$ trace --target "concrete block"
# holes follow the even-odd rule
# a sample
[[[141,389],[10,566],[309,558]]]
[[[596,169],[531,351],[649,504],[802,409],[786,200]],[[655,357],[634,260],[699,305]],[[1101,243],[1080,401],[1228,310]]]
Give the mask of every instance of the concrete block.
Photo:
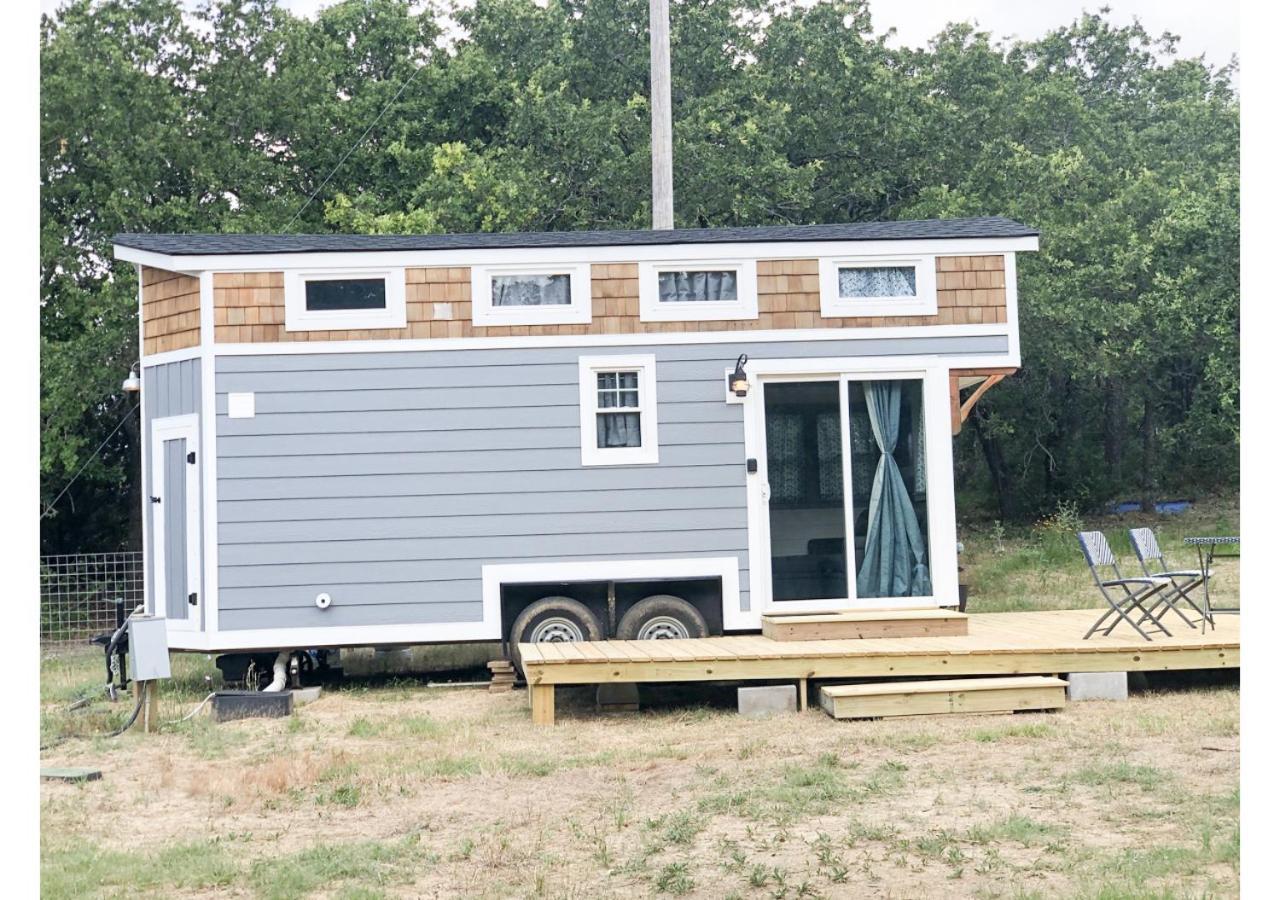
[[[793,713],[797,711],[797,687],[793,685],[779,685],[744,687],[738,689],[738,714],[753,718],[765,718],[786,713]]]
[[[321,686],[312,686],[294,689],[292,691],[294,706],[312,702],[320,698],[322,690]]]
[[[634,683],[602,683],[597,686],[596,697],[596,706],[598,710],[603,712],[624,711],[638,711],[639,700],[638,686]]]
[[[1128,677],[1126,672],[1071,673],[1067,674],[1067,690],[1068,700],[1072,702],[1096,700],[1126,700],[1128,696]]]

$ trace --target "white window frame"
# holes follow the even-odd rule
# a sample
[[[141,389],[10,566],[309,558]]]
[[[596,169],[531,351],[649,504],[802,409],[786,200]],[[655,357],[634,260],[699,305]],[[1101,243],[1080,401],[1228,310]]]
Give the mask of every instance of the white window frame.
[[[655,464],[659,462],[659,445],[657,428],[656,375],[656,360],[653,354],[585,357],[579,357],[581,449],[582,466]],[[601,448],[597,446],[597,373],[634,370],[639,373],[638,381],[641,422],[641,447]]]
[[[677,260],[643,261],[639,263],[639,315],[642,322],[729,320],[750,320],[758,318],[757,268],[755,260]],[[672,271],[683,272],[712,271],[734,271],[737,277],[737,299],[733,301],[694,301],[661,303],[659,297],[659,273]]]
[[[591,292],[591,267],[589,263],[478,265],[471,268],[472,292],[472,324],[478,326],[520,326],[574,324],[590,324],[592,317]],[[570,301],[569,305],[501,307],[493,306],[492,277],[505,275],[568,275],[570,280]]]
[[[825,318],[881,316],[937,315],[936,258],[933,254],[907,256],[859,256],[823,257],[819,259],[820,300],[821,316]],[[839,269],[846,268],[904,267],[909,265],[915,268],[916,297],[875,297],[841,298],[839,292]]]
[[[405,272],[403,267],[374,269],[339,269],[285,270],[285,331],[394,329],[407,327],[407,317],[405,294]],[[306,286],[307,282],[383,278],[386,306],[382,309],[338,310],[308,310],[306,306]]]

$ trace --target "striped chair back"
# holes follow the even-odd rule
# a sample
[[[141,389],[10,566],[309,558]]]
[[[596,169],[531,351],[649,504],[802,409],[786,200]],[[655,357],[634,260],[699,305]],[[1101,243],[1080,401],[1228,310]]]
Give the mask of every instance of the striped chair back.
[[[1091,569],[1101,566],[1116,566],[1116,560],[1103,533],[1098,531],[1080,532],[1077,535],[1087,562]]]
[[[1156,538],[1152,530],[1145,528],[1130,529],[1129,533],[1130,541],[1139,560],[1145,571],[1148,563],[1154,561],[1160,563],[1163,567],[1163,555],[1160,549]]]

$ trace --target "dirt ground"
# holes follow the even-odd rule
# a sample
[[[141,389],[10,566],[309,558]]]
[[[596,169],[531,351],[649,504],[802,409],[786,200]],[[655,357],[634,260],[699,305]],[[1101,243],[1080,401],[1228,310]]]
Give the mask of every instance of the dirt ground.
[[[757,722],[736,716],[731,686],[643,692],[641,713],[598,715],[591,689],[561,690],[556,728],[532,727],[523,691],[502,694],[401,684],[330,691],[289,718],[214,725],[201,718],[156,735],[69,739],[42,753],[43,765],[99,766],[103,779],[82,785],[42,785],[45,896],[330,897],[826,897],[1231,896],[1238,895],[1239,689],[1217,672],[1216,682],[1184,678],[1116,703],[1079,703],[1053,714],[835,722],[818,710]]]

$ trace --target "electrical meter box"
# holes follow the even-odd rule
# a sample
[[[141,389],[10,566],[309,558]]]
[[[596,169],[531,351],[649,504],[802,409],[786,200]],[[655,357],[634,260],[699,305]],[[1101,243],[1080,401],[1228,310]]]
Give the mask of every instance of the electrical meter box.
[[[134,615],[128,622],[128,665],[130,678],[135,681],[149,681],[171,677],[166,625],[166,619],[159,617]]]

